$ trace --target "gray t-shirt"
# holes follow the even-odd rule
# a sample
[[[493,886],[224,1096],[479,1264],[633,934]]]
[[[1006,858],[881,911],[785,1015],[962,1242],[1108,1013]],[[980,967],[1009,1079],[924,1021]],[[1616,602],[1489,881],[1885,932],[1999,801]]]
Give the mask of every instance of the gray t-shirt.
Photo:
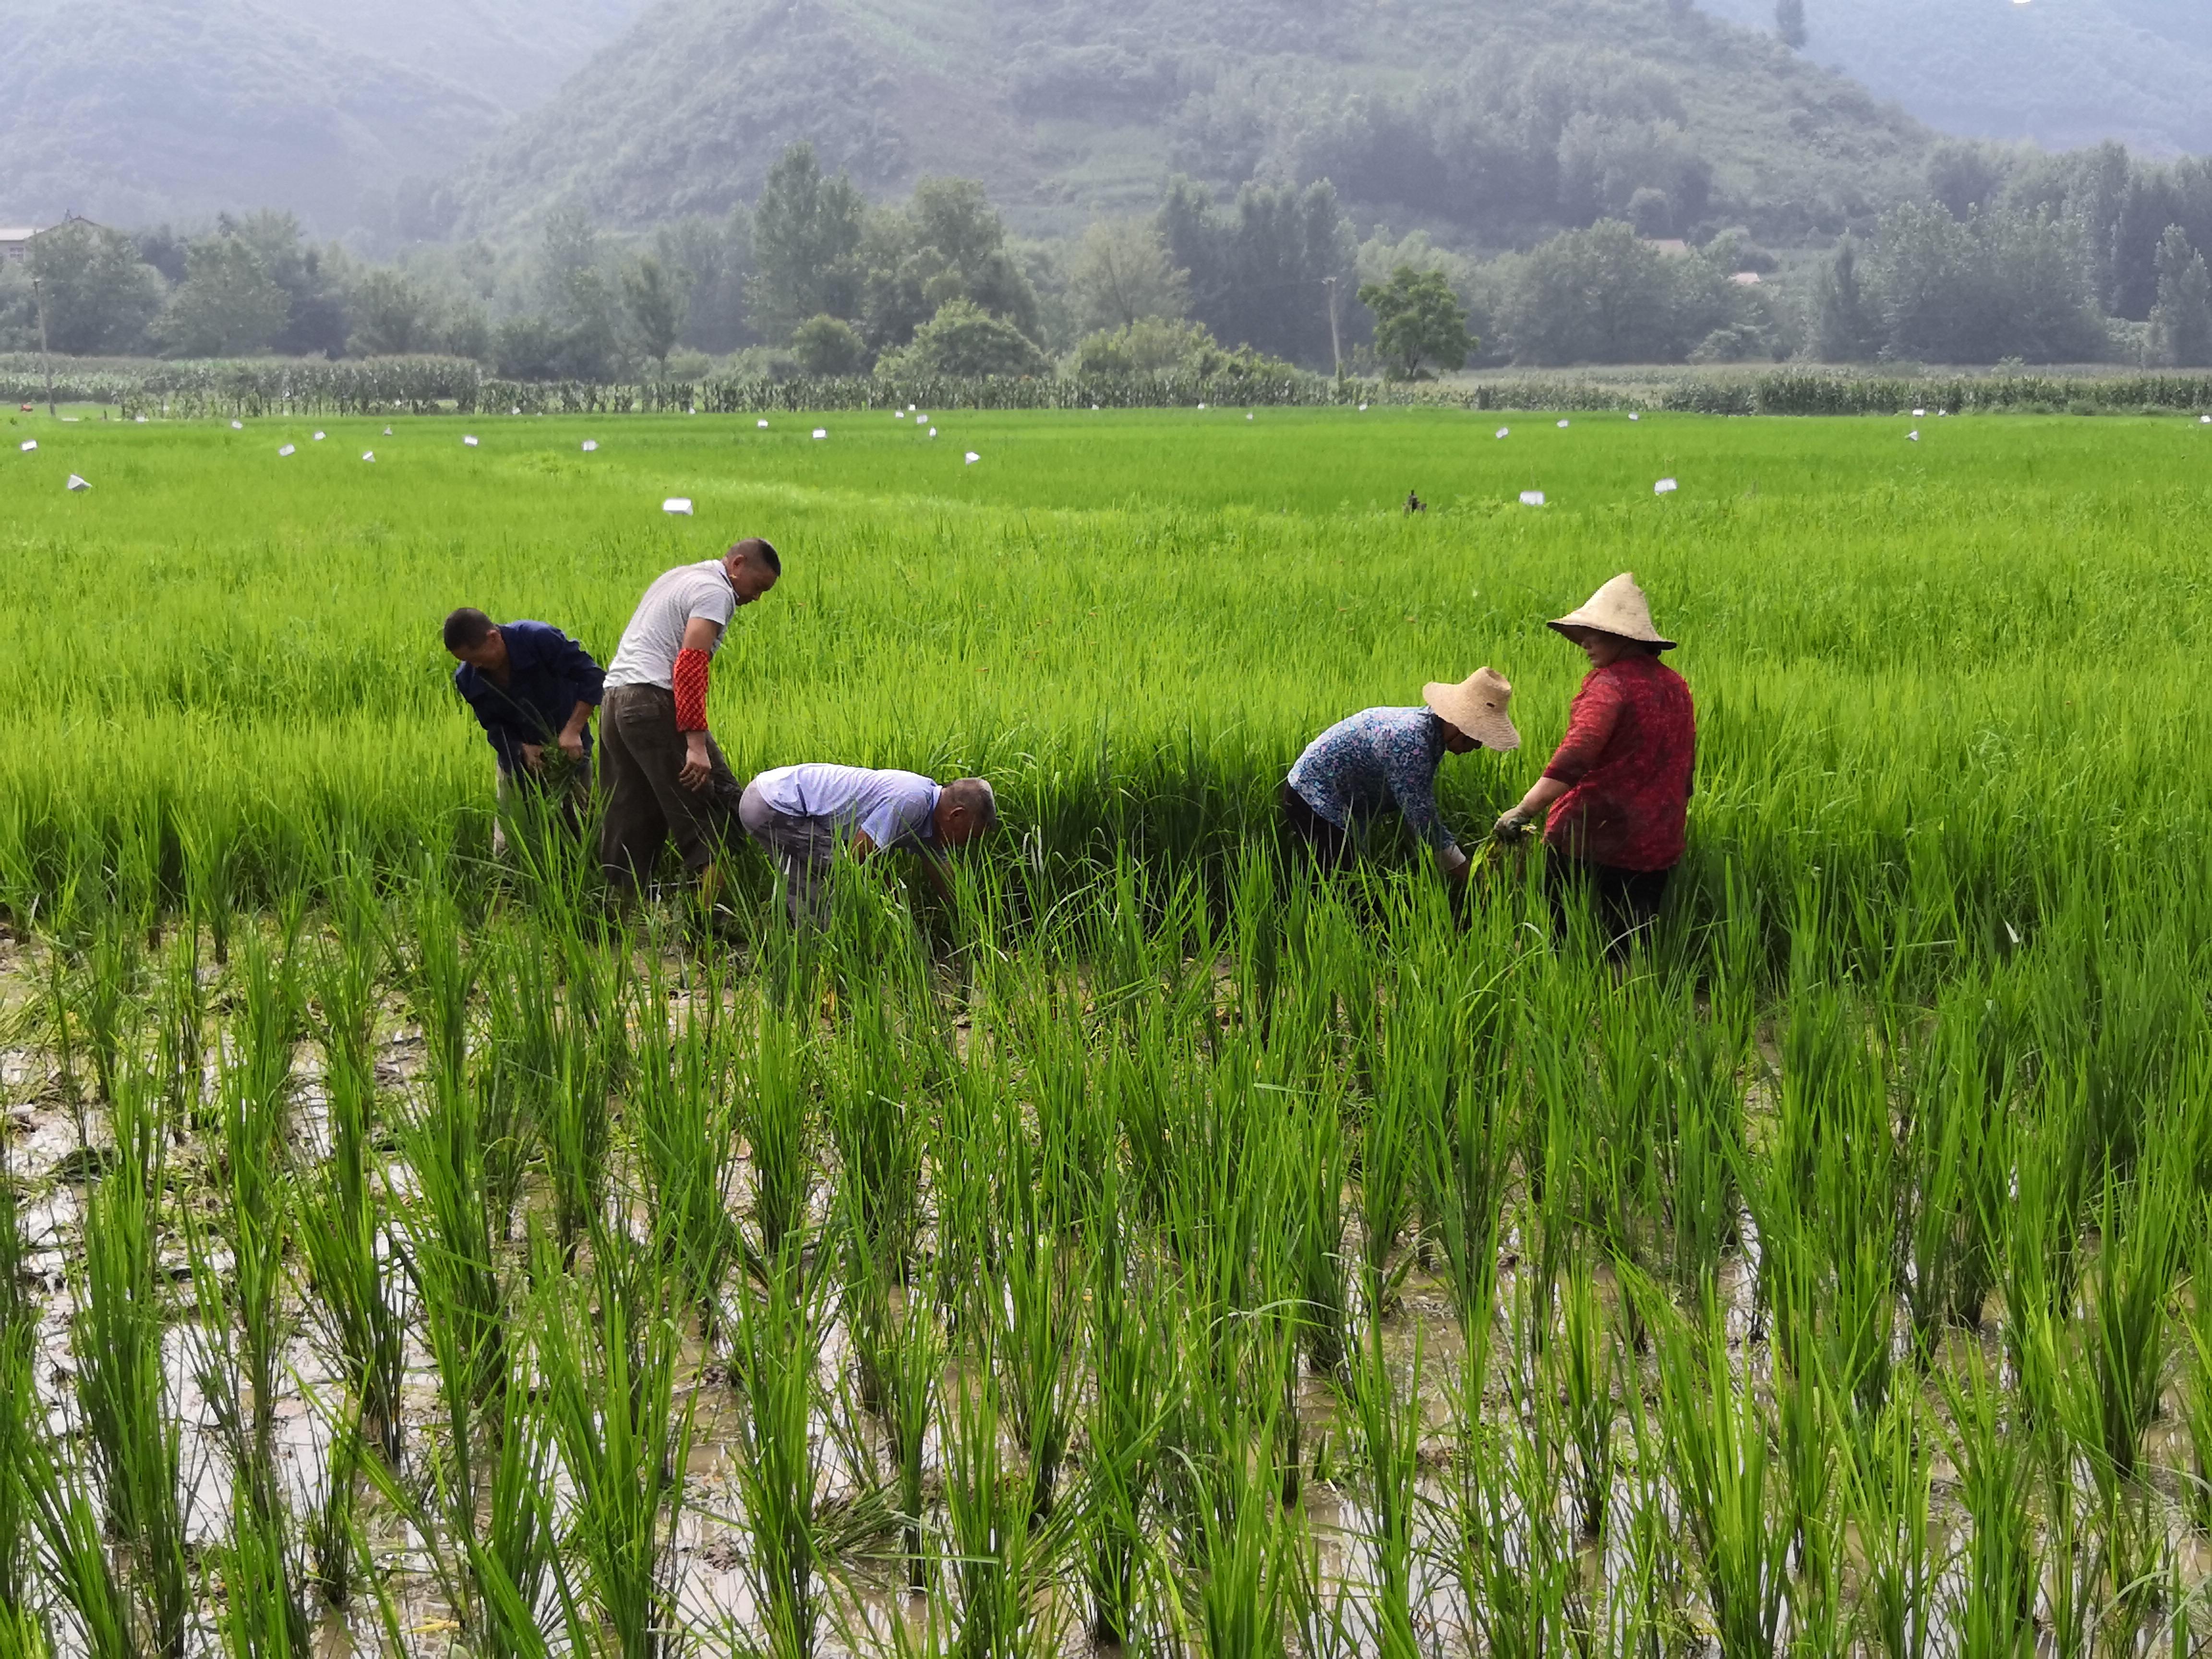
[[[689,620],[704,617],[726,629],[736,608],[736,595],[720,558],[670,569],[654,580],[643,595],[605,672],[605,686],[651,685],[673,690],[673,669]],[[714,649],[718,649],[723,635],[718,635]]]

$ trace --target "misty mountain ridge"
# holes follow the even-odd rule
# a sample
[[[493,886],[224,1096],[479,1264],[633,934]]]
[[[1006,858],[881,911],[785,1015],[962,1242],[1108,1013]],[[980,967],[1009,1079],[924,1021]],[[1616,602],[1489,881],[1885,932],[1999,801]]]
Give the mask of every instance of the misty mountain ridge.
[[[457,234],[528,240],[556,207],[580,207],[607,227],[633,229],[749,202],[776,154],[802,137],[874,195],[898,194],[927,173],[979,178],[1018,230],[1060,234],[1101,213],[1149,211],[1176,171],[1231,191],[1246,179],[1332,179],[1353,212],[1472,246],[1504,247],[1602,212],[1663,236],[1740,222],[1774,241],[1821,237],[1918,188],[1933,133],[1877,97],[1892,95],[1942,130],[2067,145],[2113,135],[2155,153],[2212,147],[2212,107],[2198,93],[2212,67],[2212,9],[2197,0],[1806,0],[1812,40],[1796,54],[1775,40],[1769,0],[1133,0],[1115,9],[1033,0],[321,0],[304,11],[264,0],[0,0],[1,219],[48,221],[67,210],[126,226],[269,205],[295,210],[317,234],[362,231],[367,246]]]

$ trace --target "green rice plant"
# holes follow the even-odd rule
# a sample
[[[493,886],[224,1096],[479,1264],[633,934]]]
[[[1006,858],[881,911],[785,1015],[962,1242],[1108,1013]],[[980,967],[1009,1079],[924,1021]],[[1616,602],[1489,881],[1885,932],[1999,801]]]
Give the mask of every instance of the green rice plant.
[[[1690,1295],[1719,1271],[1722,1257],[1740,1241],[1741,1200],[1737,1174],[1746,1161],[1743,1102],[1735,1078],[1740,1059],[1739,1041],[1717,1022],[1691,1019],[1677,1037],[1668,1066],[1667,1086],[1674,1104],[1673,1122],[1660,1125],[1658,1154],[1665,1196],[1668,1276],[1680,1295]]]
[[[1946,1611],[1960,1652],[1972,1659],[2025,1659],[2034,1652],[2038,1572],[2025,1447],[2002,1422],[2000,1390],[1978,1358],[1971,1358],[1963,1381],[1945,1382],[1952,1420],[1953,1453],[1960,1471],[1961,1502],[1972,1523],[1961,1555],[1960,1577]]]
[[[159,1630],[146,1620],[125,1575],[108,1547],[90,1472],[65,1465],[48,1437],[33,1431],[16,1441],[11,1477],[21,1494],[35,1547],[32,1565],[41,1578],[42,1601],[64,1605],[74,1620],[73,1635],[92,1659],[142,1659],[150,1647]],[[46,1613],[43,1647],[50,1653],[59,1647],[51,1610]],[[9,1602],[9,1611],[28,1615],[31,1601]]]
[[[301,1542],[306,1562],[305,1576],[329,1608],[344,1608],[353,1601],[356,1570],[363,1550],[357,1514],[366,1444],[362,1410],[356,1395],[329,1422],[321,1456],[322,1487],[300,1520]]]
[[[2088,1358],[2098,1381],[2101,1452],[2121,1480],[2131,1480],[2137,1473],[2144,1437],[2158,1411],[2169,1367],[2168,1297],[2182,1263],[2184,1204],[2166,1170],[2147,1167],[2127,1192],[2118,1180],[2107,1178],[2098,1209],[2100,1244],[2091,1269]]]
[[[1423,1351],[1417,1337],[1413,1357],[1413,1377],[1402,1386],[1395,1376],[1384,1348],[1380,1316],[1370,1310],[1350,1373],[1346,1401],[1348,1419],[1368,1480],[1369,1507],[1364,1540],[1374,1564],[1371,1624],[1366,1650],[1395,1659],[1416,1659],[1421,1650],[1414,1629],[1417,1504],[1420,1429],[1419,1383]]]
[[[1567,1435],[1575,1455],[1569,1479],[1581,1536],[1596,1541],[1607,1528],[1616,1467],[1614,1437],[1620,1406],[1616,1389],[1622,1365],[1612,1325],[1600,1300],[1587,1248],[1571,1257],[1563,1296],[1564,1328],[1554,1360],[1564,1399]]]
[[[1863,1554],[1857,1623],[1861,1638],[1881,1659],[1923,1659],[1935,1650],[1936,1596],[1944,1564],[1930,1537],[1934,1426],[1917,1395],[1902,1388],[1892,1394],[1869,1435],[1851,1447],[1840,1468],[1841,1512]]]
[[[174,1136],[181,1139],[198,1124],[203,1093],[209,1011],[207,990],[202,981],[198,929],[179,929],[164,955],[161,975],[156,1074],[162,1081],[166,1118]]]
[[[163,1340],[168,1323],[157,1243],[157,1207],[166,1174],[163,1139],[148,1080],[135,1067],[118,1072],[107,1116],[116,1153],[106,1174],[86,1194],[78,1303],[72,1322],[72,1345],[77,1362],[74,1392],[107,1529],[128,1553],[149,1644],[163,1656],[182,1653],[191,1615],[186,1498],[179,1416],[164,1363]],[[70,1499],[50,1492],[58,1508],[49,1520],[49,1548],[62,1547]],[[72,1569],[85,1595],[96,1595],[88,1561]]]
[[[1002,1410],[995,1370],[988,1364],[956,1364],[939,1397],[944,1464],[945,1555],[938,1590],[948,1638],[943,1651],[959,1659],[1006,1659],[1056,1650],[1049,1606],[1033,1600],[1048,1559],[1053,1531],[1033,1522],[1032,1480],[1006,1460]]]
[[[1792,1529],[1776,1503],[1769,1479],[1771,1455],[1764,1421],[1748,1388],[1732,1373],[1718,1311],[1708,1304],[1700,1331],[1680,1326],[1668,1331],[1658,1349],[1661,1416],[1667,1427],[1676,1487],[1723,1659],[1767,1659],[1776,1651]]]
[[[1127,1222],[1119,1205],[1118,1175],[1110,1164],[1102,1174],[1106,1185],[1085,1237],[1090,1282],[1085,1353],[1091,1384],[1083,1398],[1084,1477],[1079,1534],[1094,1640],[1126,1644],[1134,1637],[1148,1543],[1149,1509],[1157,1492],[1163,1427],[1176,1408],[1176,1375],[1173,1331],[1164,1289],[1151,1267],[1133,1259]]]
[[[1621,1564],[1606,1590],[1605,1650],[1636,1659],[1656,1659],[1678,1648],[1688,1634],[1681,1565],[1674,1547],[1674,1534],[1663,1445],[1641,1389],[1632,1387],[1624,1392],[1632,1451],[1625,1470],[1627,1495],[1620,1536]]]
[[[684,1507],[692,1426],[692,1407],[674,1401],[678,1340],[662,1283],[650,1267],[640,1273],[616,1267],[620,1244],[602,1233],[593,1252],[592,1312],[569,1283],[555,1279],[540,1304],[535,1348],[544,1385],[552,1437],[575,1498],[568,1531],[596,1613],[622,1659],[657,1659],[677,1645],[672,1626],[676,1528]]]
[[[216,1552],[215,1568],[221,1579],[220,1593],[215,1596],[216,1632],[227,1659],[290,1659],[313,1652],[307,1624],[296,1592],[283,1516],[255,1497],[245,1482],[234,1489],[230,1535]]]
[[[1529,1411],[1493,1428],[1480,1423],[1479,1399],[1466,1398],[1464,1378],[1455,1389],[1454,1409],[1458,1450],[1449,1503],[1451,1525],[1446,1548],[1447,1569],[1457,1591],[1458,1619],[1465,1641],[1500,1659],[1540,1659],[1570,1649],[1579,1567],[1572,1541],[1559,1515],[1559,1437],[1551,1404],[1545,1395],[1532,1396]]]
[[[833,1076],[827,1115],[842,1179],[855,1200],[856,1243],[886,1262],[902,1262],[909,1254],[917,1219],[922,1146],[909,1097],[921,1066],[892,1025],[888,996],[863,1001],[856,1006],[846,1053],[847,1065]]]
[[[2200,1533],[2212,1532],[2212,1206],[2198,1200],[2190,1257],[2189,1294],[2180,1312],[2183,1378],[2182,1407],[2191,1449],[2191,1466],[2182,1484],[2182,1501],[2193,1525]]]
[[[1393,1013],[1388,1038],[1372,1045],[1375,1051],[1365,1065],[1374,1072],[1374,1090],[1359,1135],[1356,1171],[1360,1206],[1362,1291],[1368,1305],[1384,1309],[1393,1304],[1411,1261],[1391,1262],[1401,1236],[1416,1218],[1422,1125],[1438,1115],[1449,1059],[1433,1036],[1437,1024],[1404,1007]]]
[[[139,944],[137,933],[125,918],[111,914],[102,916],[78,971],[75,1001],[78,1024],[93,1066],[96,1099],[102,1103],[112,1102],[120,1069],[135,1039],[137,983],[140,975]]]
[[[945,1351],[930,1298],[912,1285],[902,1292],[890,1285],[884,1265],[871,1261],[866,1265],[867,1280],[858,1290],[848,1284],[854,1340],[863,1366],[878,1380],[878,1404],[892,1474],[890,1507],[899,1530],[899,1550],[908,1589],[916,1593],[927,1588],[929,1563],[925,1547],[928,1433],[934,1417]]]
[[[381,1188],[372,1177],[372,1145],[374,1134],[374,1076],[356,1010],[353,1016],[331,1018],[324,1039],[331,1148],[328,1158],[296,1176],[290,1198],[297,1212],[292,1232],[307,1273],[301,1306],[360,1406],[363,1430],[392,1461],[400,1455],[405,1425],[400,1402],[404,1360],[398,1251]],[[334,1004],[327,982],[322,998],[327,1012]]]
[[[1300,1337],[1309,1368],[1317,1375],[1338,1376],[1345,1365],[1350,1297],[1344,1234],[1343,1196],[1348,1171],[1340,1115],[1333,1101],[1298,1110],[1303,1167],[1293,1177],[1289,1251],[1295,1267],[1301,1304]]]
[[[554,1066],[543,1131],[553,1194],[556,1224],[564,1253],[571,1261],[587,1235],[603,1218],[608,1193],[611,1132],[609,1096],[626,1069],[626,1026],[617,991],[617,959],[572,934],[566,938],[565,996],[555,1023]]]
[[[747,1080],[744,1126],[753,1171],[752,1213],[755,1237],[748,1244],[757,1273],[781,1257],[804,1230],[813,1187],[811,1165],[813,1111],[797,1033],[784,1018],[763,1010]]]
[[[672,1034],[660,1018],[669,1001],[657,965],[645,983],[628,1105],[630,1132],[637,1145],[654,1221],[653,1237],[665,1251],[686,1304],[710,1343],[720,1337],[724,1290],[742,1245],[732,1209],[737,1180],[738,1115],[733,1085],[734,1064],[722,1014],[725,980],[710,963]]]
[[[32,1638],[31,1492],[22,1473],[33,1451],[35,1417],[39,1408],[34,1378],[37,1310],[23,1283],[27,1250],[20,1220],[17,1181],[9,1166],[4,1143],[0,1143],[0,1606],[10,1610],[4,1617],[16,1622],[8,1640],[27,1644]]]
[[[1035,1172],[1029,1140],[1017,1122],[1007,1121],[1003,1137],[1005,1179],[996,1207],[999,1218],[990,1249],[1002,1279],[992,1290],[991,1353],[1001,1374],[1001,1396],[1011,1428],[1028,1462],[1033,1521],[1042,1524],[1053,1513],[1060,1468],[1072,1441],[1078,1401],[1076,1361],[1081,1336],[1081,1271],[1049,1225]]]
[[[818,1510],[823,1493],[824,1448],[812,1434],[827,1278],[804,1276],[795,1239],[765,1262],[761,1289],[739,1291],[731,1323],[732,1378],[744,1402],[732,1461],[750,1542],[744,1566],[766,1634],[766,1650],[781,1659],[803,1659],[817,1651],[823,1612],[821,1578],[827,1553]]]
[[[1430,1233],[1441,1249],[1442,1269],[1461,1332],[1462,1365],[1478,1382],[1486,1376],[1496,1320],[1499,1243],[1510,1145],[1503,1126],[1504,1074],[1501,1039],[1489,1030],[1468,1046],[1483,1057],[1446,1091],[1424,1133],[1425,1184],[1437,1197]]]

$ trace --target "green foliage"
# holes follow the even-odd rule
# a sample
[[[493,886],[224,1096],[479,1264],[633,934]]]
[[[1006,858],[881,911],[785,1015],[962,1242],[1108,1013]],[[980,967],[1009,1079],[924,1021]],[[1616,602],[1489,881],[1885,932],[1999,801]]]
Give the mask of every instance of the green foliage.
[[[427,296],[403,271],[380,268],[368,272],[354,288],[349,306],[354,329],[348,343],[349,350],[361,356],[404,356],[423,349],[428,343]]]
[[[1825,362],[1864,362],[1875,355],[1880,342],[1880,325],[1858,273],[1858,251],[1850,239],[1846,238],[1832,259],[1822,265],[1815,282],[1814,343],[1816,355]]]
[[[622,295],[624,310],[645,356],[665,372],[669,356],[684,329],[688,307],[688,289],[681,274],[672,271],[659,258],[647,254],[622,275]]]
[[[864,367],[867,355],[866,343],[857,330],[842,319],[825,314],[818,314],[800,325],[793,335],[791,345],[793,356],[803,371],[810,374],[829,377],[854,374]]]
[[[1804,0],[1775,0],[1775,26],[1777,36],[1788,46],[1794,50],[1802,49],[1808,39]]]
[[[1446,372],[1458,370],[1479,343],[1468,332],[1467,314],[1442,272],[1400,266],[1387,284],[1366,284],[1360,289],[1358,297],[1376,315],[1376,349],[1398,380],[1421,379],[1423,362],[1431,361]]]
[[[2193,248],[2179,226],[2170,226],[2162,238],[2157,259],[2158,299],[2150,316],[2152,351],[2158,363],[2169,367],[2199,368],[2212,365],[2212,275],[2209,275],[2205,258]]]
[[[1875,275],[1888,349],[1900,356],[1942,362],[1985,363],[2012,356],[2035,362],[2099,361],[2108,354],[2109,341],[2094,304],[2083,252],[2074,228],[2045,214],[2008,208],[1975,212],[1962,222],[1938,206],[1906,204],[1883,219],[1877,251]]]
[[[862,330],[871,346],[878,351],[907,346],[921,327],[951,301],[961,301],[1006,322],[1034,342],[1039,331],[1036,294],[1006,246],[1006,228],[977,181],[963,179],[926,178],[919,182],[906,208],[878,211],[870,218],[860,255],[866,271]]]
[[[161,275],[140,259],[136,245],[121,233],[76,221],[49,230],[33,244],[29,274],[37,280],[46,343],[53,351],[70,355],[128,353],[140,348],[166,297]],[[35,347],[40,342],[35,333],[25,344]]]
[[[1543,364],[1679,362],[1717,330],[1747,328],[1755,339],[1764,321],[1754,299],[1727,281],[1733,250],[1723,238],[1713,257],[1670,256],[1621,221],[1603,221],[1585,231],[1567,232],[1508,262],[1498,320],[1517,362]]]
[[[1330,363],[1330,282],[1347,285],[1355,268],[1355,244],[1333,187],[1324,180],[1304,188],[1249,184],[1239,191],[1231,213],[1217,210],[1210,190],[1187,179],[1172,179],[1158,219],[1159,233],[1175,267],[1188,271],[1192,313],[1219,338],[1249,345],[1260,352],[1309,365]]]
[[[154,328],[169,356],[183,357],[246,356],[267,349],[291,318],[291,299],[270,276],[259,253],[241,237],[226,235],[194,242],[187,252],[185,280]]]
[[[1140,219],[1094,221],[1085,230],[1075,251],[1068,280],[1068,297],[1078,328],[1096,332],[1130,329],[1144,319],[1178,319],[1185,314],[1189,300],[1189,275],[1174,266],[1157,225]]]
[[[749,297],[760,329],[769,339],[787,339],[803,319],[820,314],[852,319],[859,314],[861,294],[860,248],[864,201],[848,175],[825,178],[811,143],[793,143],[769,169],[753,212],[753,273]]]
[[[878,374],[890,377],[960,376],[1041,376],[1051,368],[1040,349],[1012,323],[990,314],[969,300],[955,298],[944,303],[931,319],[916,331],[908,346],[885,353],[878,362]]]

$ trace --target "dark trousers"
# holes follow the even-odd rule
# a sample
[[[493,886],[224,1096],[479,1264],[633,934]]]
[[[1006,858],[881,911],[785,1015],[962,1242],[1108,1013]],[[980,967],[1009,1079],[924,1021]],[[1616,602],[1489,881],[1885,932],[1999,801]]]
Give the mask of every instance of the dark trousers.
[[[648,684],[609,687],[602,704],[599,758],[601,789],[606,799],[600,846],[601,863],[609,884],[628,890],[648,878],[665,841],[673,838],[687,871],[695,876],[707,868],[734,829],[741,789],[712,738],[707,742],[712,772],[704,787],[694,792],[678,781],[688,744],[676,726],[673,691]]]
[[[1590,902],[1605,938],[1607,955],[1616,959],[1626,958],[1636,940],[1648,937],[1655,925],[1672,871],[1638,872],[1595,864],[1552,849],[1546,858],[1546,879],[1559,938],[1568,936],[1570,906]]]
[[[840,840],[836,825],[827,817],[795,816],[779,811],[767,803],[756,782],[746,787],[740,799],[739,820],[744,830],[769,853],[784,884],[787,910],[793,921],[823,927],[828,921],[830,877]]]
[[[1344,869],[1355,860],[1358,848],[1352,836],[1318,813],[1286,780],[1280,788],[1280,805],[1286,827],[1322,869]]]

